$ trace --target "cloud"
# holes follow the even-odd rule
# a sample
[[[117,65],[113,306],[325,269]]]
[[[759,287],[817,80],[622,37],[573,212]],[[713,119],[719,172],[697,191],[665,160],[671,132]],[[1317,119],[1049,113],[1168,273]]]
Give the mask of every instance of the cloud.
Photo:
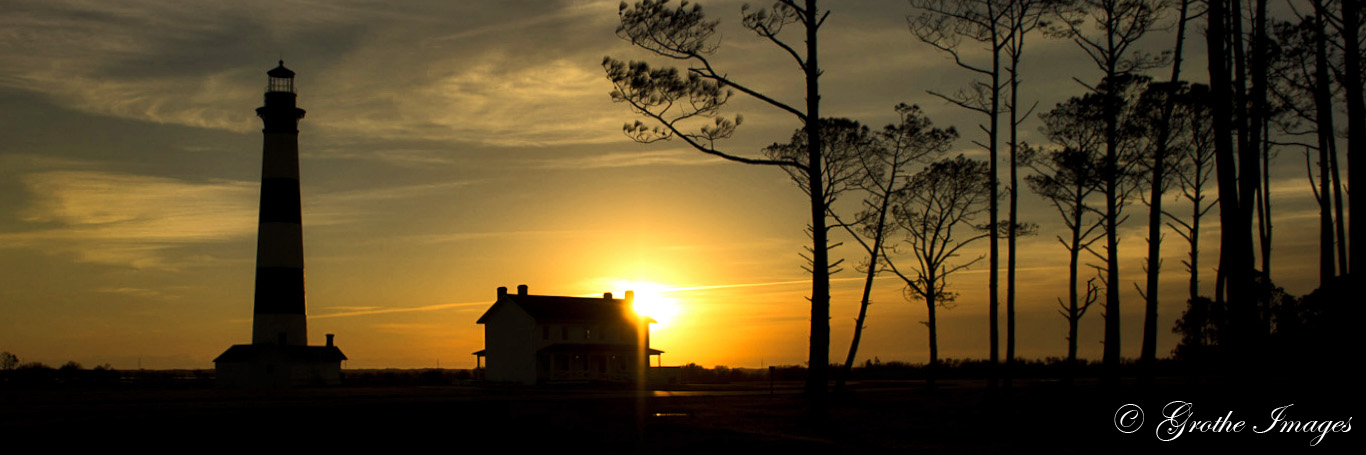
[[[375,2],[248,1],[228,4],[147,0],[127,2],[56,1],[16,5],[0,18],[0,86],[43,94],[59,106],[84,112],[143,121],[243,132],[260,128],[248,109],[259,103],[266,70],[281,55],[299,75],[300,105],[311,111],[307,120],[336,134],[384,139],[419,138],[509,146],[607,142],[621,139],[614,132],[609,89],[598,65],[604,43],[614,43],[611,33],[592,33],[614,20],[615,5],[608,2],[527,2],[523,5],[448,2],[394,5]]]
[[[96,292],[134,297],[144,300],[160,300],[164,301],[175,300],[179,300],[180,296],[168,293],[161,290],[127,287],[106,287],[97,289]]]
[[[400,167],[423,169],[429,169],[434,166],[453,166],[468,163],[455,155],[438,151],[415,149],[384,149],[372,150],[360,148],[355,148],[350,150],[332,148],[316,153],[301,151],[301,158],[316,159],[362,160],[379,162]]]
[[[398,186],[330,193],[319,196],[322,204],[338,204],[354,202],[371,202],[410,198],[443,193],[459,187],[463,187],[478,183],[477,181],[456,181],[438,183]]]
[[[557,238],[562,237],[580,237],[597,234],[604,231],[586,230],[526,230],[523,231],[460,232],[456,233],[404,236],[394,237],[400,241],[427,244],[433,244],[502,238],[518,238],[541,237]]]
[[[659,151],[621,152],[606,153],[582,157],[560,157],[541,160],[538,166],[548,169],[574,169],[581,170],[592,169],[666,165],[679,165],[684,166],[717,164],[725,161],[721,159],[704,155],[698,152],[682,150],[663,150]]]
[[[414,307],[390,308],[382,308],[351,310],[343,311],[332,313],[314,314],[310,314],[308,318],[315,319],[321,319],[356,316],[364,316],[380,314],[433,311],[475,306],[487,306],[490,302],[466,302],[464,303],[455,303],[437,304]]]
[[[358,115],[330,115],[315,121],[325,127],[373,138],[422,138],[431,140],[464,141],[511,147],[615,142],[622,140],[617,130],[620,120],[616,114],[621,112],[608,98],[609,87],[596,63],[586,59],[556,59],[540,62],[512,53],[491,51],[464,61],[428,62],[424,73],[436,76],[387,87],[360,87],[358,92],[366,97],[353,106],[321,106],[320,110],[356,110]]]
[[[96,171],[50,171],[24,175],[20,180],[33,196],[29,205],[17,213],[21,220],[41,227],[26,231],[0,233],[0,248],[30,247],[49,251],[75,254],[79,261],[141,268],[175,268],[166,251],[179,246],[229,241],[249,237],[255,233],[257,184],[251,182],[220,180],[199,183],[167,178]]]

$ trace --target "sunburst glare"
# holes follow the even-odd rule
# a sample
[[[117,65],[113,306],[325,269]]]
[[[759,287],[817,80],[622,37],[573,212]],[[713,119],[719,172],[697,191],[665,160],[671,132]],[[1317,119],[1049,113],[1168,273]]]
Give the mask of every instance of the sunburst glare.
[[[651,317],[656,321],[655,328],[667,327],[671,321],[677,317],[680,311],[680,306],[677,300],[669,295],[674,290],[665,286],[650,282],[621,281],[616,283],[615,288],[634,291],[634,309],[637,313]]]

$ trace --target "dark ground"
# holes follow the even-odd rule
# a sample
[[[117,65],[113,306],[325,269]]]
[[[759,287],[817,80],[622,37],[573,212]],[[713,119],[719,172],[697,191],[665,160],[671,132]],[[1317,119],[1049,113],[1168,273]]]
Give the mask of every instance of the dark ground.
[[[686,387],[679,390],[646,392],[642,399],[634,390],[578,386],[546,388],[451,386],[361,387],[250,392],[186,388],[0,388],[0,431],[8,441],[39,440],[47,444],[156,448],[286,447],[420,449],[515,453],[684,453],[1230,453],[1232,449],[1256,449],[1257,453],[1360,453],[1363,430],[1329,433],[1315,446],[1309,445],[1317,433],[1252,433],[1253,424],[1265,429],[1273,409],[1289,404],[1288,417],[1298,420],[1347,420],[1361,409],[1347,379],[1251,383],[1167,378],[1147,387],[1129,381],[1106,387],[1084,380],[1073,386],[1050,380],[1017,381],[1009,393],[990,394],[982,380],[944,380],[933,390],[920,381],[863,381],[834,396],[826,416],[813,418],[796,382],[780,383],[772,395],[766,383],[739,383]],[[1169,442],[1159,441],[1155,432],[1164,405],[1177,399],[1194,403],[1194,420],[1213,420],[1231,411],[1234,421],[1247,421],[1240,433],[1188,433]],[[1143,427],[1129,435],[1116,430],[1114,419],[1117,409],[1132,402],[1145,410]]]

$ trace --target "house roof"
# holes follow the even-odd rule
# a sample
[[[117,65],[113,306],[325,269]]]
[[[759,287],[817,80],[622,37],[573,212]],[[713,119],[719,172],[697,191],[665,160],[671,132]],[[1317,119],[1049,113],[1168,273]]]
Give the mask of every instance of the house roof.
[[[593,297],[582,297],[506,294],[491,306],[479,319],[476,323],[485,324],[487,319],[500,304],[515,304],[539,323],[562,322],[587,322],[602,321],[606,322],[625,321],[634,323],[638,315],[625,299],[620,299]],[[645,315],[644,320],[648,323],[657,322]]]
[[[267,357],[272,357],[294,362],[339,362],[348,359],[336,346],[311,346],[264,344],[243,344],[233,346],[212,361],[216,363],[221,362],[235,363],[240,362],[248,362]]]

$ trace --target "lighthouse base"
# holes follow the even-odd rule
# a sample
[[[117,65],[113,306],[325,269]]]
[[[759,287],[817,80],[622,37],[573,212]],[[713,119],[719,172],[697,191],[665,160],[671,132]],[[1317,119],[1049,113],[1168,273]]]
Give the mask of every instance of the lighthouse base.
[[[348,358],[335,346],[308,346],[264,344],[234,345],[214,360],[217,385],[221,388],[280,388],[302,386],[324,386],[341,384],[340,363]]]

